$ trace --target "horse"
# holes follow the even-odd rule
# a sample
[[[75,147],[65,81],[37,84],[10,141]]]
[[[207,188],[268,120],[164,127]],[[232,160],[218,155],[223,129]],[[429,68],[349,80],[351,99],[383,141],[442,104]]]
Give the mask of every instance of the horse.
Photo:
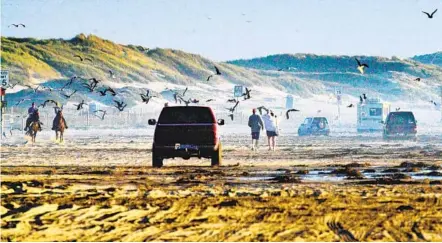
[[[29,128],[27,133],[26,134],[30,136],[32,140],[32,142],[35,142],[35,140],[37,132],[41,130],[41,127],[40,122],[41,124],[39,117],[39,113],[37,109],[31,116],[30,118],[31,122],[29,125]]]
[[[57,113],[56,117],[54,119],[54,125],[56,136],[56,140],[58,140],[61,142],[65,141],[63,137],[64,131],[67,127],[66,123],[61,110],[60,109]]]
[[[38,121],[33,121],[30,126],[29,130],[29,134],[31,137],[33,143],[35,143],[35,141],[36,135],[40,128],[39,123]]]

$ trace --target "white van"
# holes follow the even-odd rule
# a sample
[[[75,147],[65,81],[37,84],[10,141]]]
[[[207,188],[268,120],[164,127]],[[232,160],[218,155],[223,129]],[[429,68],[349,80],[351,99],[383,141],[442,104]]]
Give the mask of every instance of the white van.
[[[365,100],[357,105],[357,132],[383,132],[383,126],[382,122],[384,122],[390,111],[390,104],[388,103],[381,102],[379,98],[371,98]]]

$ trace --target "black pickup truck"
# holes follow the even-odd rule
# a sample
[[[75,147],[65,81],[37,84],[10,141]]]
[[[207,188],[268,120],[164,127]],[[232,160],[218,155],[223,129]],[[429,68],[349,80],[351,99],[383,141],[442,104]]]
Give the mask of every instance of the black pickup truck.
[[[222,148],[218,125],[224,125],[224,120],[216,120],[213,110],[209,107],[195,106],[175,106],[171,107],[164,107],[157,121],[151,118],[148,122],[149,125],[156,125],[153,141],[152,150],[152,167],[163,167],[163,159],[179,157],[187,160],[192,157],[205,158],[211,158],[211,166],[217,166],[221,164],[222,156]]]

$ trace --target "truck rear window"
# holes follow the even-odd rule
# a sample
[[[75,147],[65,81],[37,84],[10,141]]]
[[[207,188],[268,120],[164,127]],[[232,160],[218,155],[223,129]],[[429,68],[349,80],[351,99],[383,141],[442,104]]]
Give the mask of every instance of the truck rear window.
[[[210,108],[204,107],[168,107],[163,109],[160,115],[158,123],[161,124],[183,124],[204,123],[215,123],[215,120]]]
[[[388,122],[390,124],[415,124],[415,119],[413,114],[411,113],[407,113],[403,112],[405,113],[391,113],[389,117]]]

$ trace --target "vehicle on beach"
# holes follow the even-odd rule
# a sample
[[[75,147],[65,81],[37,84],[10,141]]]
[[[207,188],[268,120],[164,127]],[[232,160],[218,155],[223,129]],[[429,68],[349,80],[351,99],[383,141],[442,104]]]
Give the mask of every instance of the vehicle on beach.
[[[151,119],[148,122],[149,125],[156,125],[153,141],[152,150],[152,167],[162,167],[164,159],[180,157],[187,160],[192,157],[203,158],[211,158],[211,166],[217,166],[221,164],[222,158],[222,147],[218,125],[224,125],[224,119],[216,120],[214,112],[210,107],[196,106],[175,106],[171,107],[164,107],[161,112],[158,121]]]
[[[298,129],[298,135],[301,136],[316,136],[321,135],[328,136],[330,132],[330,131],[327,119],[324,117],[307,117]]]
[[[416,139],[417,127],[417,122],[412,112],[406,111],[399,111],[397,112],[390,112],[387,117],[386,121],[384,123],[384,129],[383,135],[384,139],[397,138],[407,138]]]
[[[385,120],[387,116],[390,111],[390,103],[381,102],[379,98],[368,98],[362,102],[357,105],[357,132],[383,132],[383,124],[380,122]]]

